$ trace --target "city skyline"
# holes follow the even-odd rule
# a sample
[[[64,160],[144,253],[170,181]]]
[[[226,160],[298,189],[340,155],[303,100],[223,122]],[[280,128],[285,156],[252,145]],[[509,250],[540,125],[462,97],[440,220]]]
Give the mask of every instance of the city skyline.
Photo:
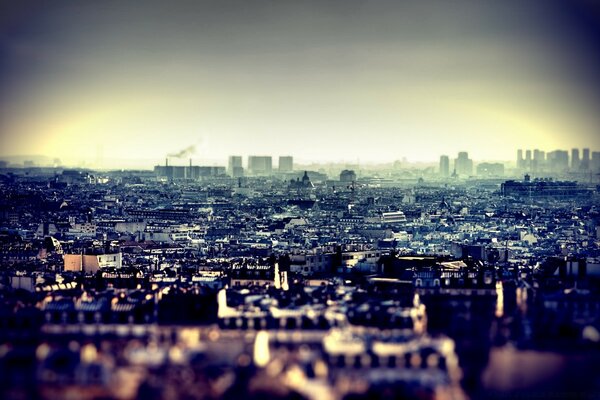
[[[168,154],[161,159],[109,159],[71,160],[65,163],[61,158],[36,155],[0,156],[0,160],[12,167],[24,166],[47,167],[67,167],[90,168],[101,170],[136,169],[152,169],[158,165],[185,166],[189,165],[224,166],[230,175],[233,166],[240,167],[245,171],[249,166],[249,158],[270,158],[272,172],[281,171],[279,161],[283,159],[292,159],[284,162],[303,167],[321,165],[346,165],[380,167],[388,165],[419,166],[429,167],[439,165],[440,157],[448,159],[448,168],[453,167],[456,161],[462,154],[467,156],[471,163],[479,164],[492,162],[506,164],[509,168],[514,167],[518,170],[523,170],[527,169],[526,163],[538,162],[553,163],[552,157],[557,153],[564,153],[566,166],[576,170],[572,163],[573,151],[577,152],[582,149],[582,154],[587,154],[590,169],[594,168],[600,149],[586,147],[582,148],[556,149],[549,151],[538,149],[516,149],[512,159],[482,159],[474,158],[469,151],[460,151],[454,154],[448,153],[433,155],[428,160],[416,160],[405,157],[390,160],[368,161],[358,159],[331,159],[327,160],[301,159],[290,153],[274,154],[231,154],[224,159],[216,158],[199,158],[194,146],[189,146],[181,150]],[[238,159],[232,164],[232,158]],[[289,167],[285,167],[285,171],[290,171]]]
[[[12,155],[41,155],[71,165],[81,164],[111,168],[133,167],[127,160],[146,160],[135,165],[149,167],[192,145],[194,159],[225,162],[230,154],[293,155],[298,162],[340,162],[356,160],[366,164],[403,160],[437,163],[438,156],[467,151],[474,160],[514,160],[516,149],[599,149],[599,33],[597,8],[585,1],[482,2],[458,1],[451,9],[443,2],[410,3],[384,2],[289,3],[264,1],[251,2],[181,2],[171,5],[147,1],[142,8],[133,2],[79,3],[55,2],[51,5],[33,1],[2,5],[0,32],[0,86],[0,159]]]

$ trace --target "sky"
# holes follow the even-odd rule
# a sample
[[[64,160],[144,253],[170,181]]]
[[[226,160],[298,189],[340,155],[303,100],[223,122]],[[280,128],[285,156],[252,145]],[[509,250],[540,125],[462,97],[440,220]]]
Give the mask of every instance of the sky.
[[[136,164],[149,167],[182,151],[196,163],[224,163],[228,155],[293,155],[296,160],[388,162],[405,158],[411,161],[434,161],[443,153],[453,157],[462,150],[479,160],[514,160],[518,148],[550,150],[587,147],[600,152],[600,4],[593,0],[536,0],[370,1],[366,0],[308,1],[301,0],[129,1],[18,1],[0,1],[0,156],[40,155],[71,163],[111,167]]]

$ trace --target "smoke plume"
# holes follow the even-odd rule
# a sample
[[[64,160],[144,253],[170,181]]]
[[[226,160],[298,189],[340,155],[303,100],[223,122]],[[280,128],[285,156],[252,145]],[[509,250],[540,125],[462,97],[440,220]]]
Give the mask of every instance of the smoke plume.
[[[196,152],[196,147],[195,145],[191,145],[180,151],[176,153],[174,153],[168,154],[168,157],[173,158],[186,158],[192,155]]]

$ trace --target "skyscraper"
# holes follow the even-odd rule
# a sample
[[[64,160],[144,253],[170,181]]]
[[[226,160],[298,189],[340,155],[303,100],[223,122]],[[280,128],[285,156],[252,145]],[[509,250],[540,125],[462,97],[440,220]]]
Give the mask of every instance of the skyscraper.
[[[538,149],[535,149],[533,153],[532,171],[538,172],[544,169],[545,161],[545,152]]]
[[[230,156],[228,162],[228,174],[233,177],[239,177],[243,176],[242,157],[243,156]]]
[[[231,173],[235,167],[242,167],[242,156],[229,156],[228,163],[228,171],[231,175]]]
[[[442,155],[441,157],[440,155],[439,169],[439,173],[441,177],[445,178],[449,177],[450,173],[450,166],[449,157],[446,155]]]
[[[280,156],[278,166],[279,172],[289,172],[293,171],[293,157],[291,156]]]
[[[525,169],[530,170],[532,166],[532,154],[531,150],[526,150],[526,154],[525,158],[524,167]]]
[[[574,170],[578,170],[580,165],[579,149],[575,149],[575,148],[571,150],[571,169]]]
[[[523,169],[524,160],[523,159],[523,151],[522,149],[518,149],[517,152],[517,168],[519,169]]]
[[[590,169],[590,149],[588,148],[584,148],[582,154],[582,158],[580,162],[580,170],[587,171]]]
[[[600,172],[600,152],[592,152],[591,163],[591,169],[596,172]]]
[[[270,175],[272,172],[272,156],[248,156],[248,169],[251,174],[258,175]]]
[[[473,171],[473,162],[468,156],[468,152],[459,152],[458,157],[455,161],[455,170],[458,175],[468,176],[472,175]]]
[[[550,171],[555,172],[562,172],[566,171],[569,167],[569,160],[568,151],[564,150],[555,150],[547,154],[547,164]]]

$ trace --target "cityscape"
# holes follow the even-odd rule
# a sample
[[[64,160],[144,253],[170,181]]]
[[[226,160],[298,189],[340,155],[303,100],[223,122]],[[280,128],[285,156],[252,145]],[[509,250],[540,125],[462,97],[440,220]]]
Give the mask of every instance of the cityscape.
[[[425,400],[600,399],[600,7],[588,0],[477,1],[302,1],[242,0],[52,1],[25,0],[0,4],[0,399],[85,400],[263,399],[316,400],[401,399]]]
[[[503,163],[474,163],[464,151],[451,161],[443,155],[435,172],[401,167],[371,171],[345,166],[335,176],[321,170],[297,170],[292,156],[281,156],[275,169],[270,156],[231,156],[227,166],[177,165],[170,159],[148,171],[99,171],[49,167],[1,166],[0,179],[2,342],[0,362],[3,398],[261,398],[267,396],[314,399],[379,398],[385,397],[451,399],[523,397],[597,398],[600,349],[600,169],[597,152],[573,150],[548,153],[518,150],[513,167],[505,169]]]

